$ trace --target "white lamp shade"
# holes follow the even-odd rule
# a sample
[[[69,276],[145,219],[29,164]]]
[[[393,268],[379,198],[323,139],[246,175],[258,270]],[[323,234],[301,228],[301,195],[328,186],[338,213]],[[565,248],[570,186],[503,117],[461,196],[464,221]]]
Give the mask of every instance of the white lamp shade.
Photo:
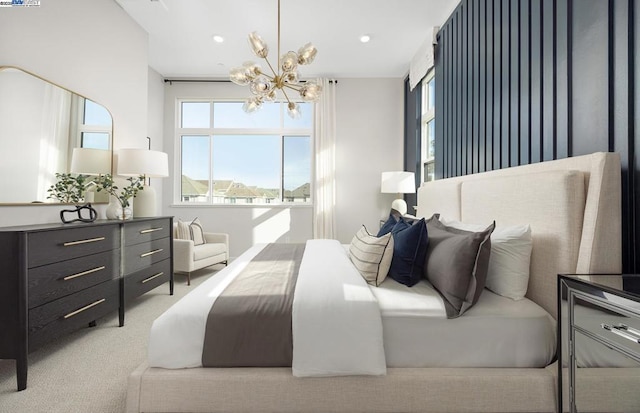
[[[382,172],[381,181],[381,193],[415,193],[415,176],[413,172],[397,171],[392,171],[390,172]]]
[[[90,175],[98,175],[111,173],[111,166],[112,154],[110,150],[95,149],[89,148],[74,148],[72,154],[70,170],[71,173]]]
[[[116,174],[122,176],[133,176],[144,175],[147,177],[168,177],[168,155],[163,152],[141,149],[128,148],[117,150]]]

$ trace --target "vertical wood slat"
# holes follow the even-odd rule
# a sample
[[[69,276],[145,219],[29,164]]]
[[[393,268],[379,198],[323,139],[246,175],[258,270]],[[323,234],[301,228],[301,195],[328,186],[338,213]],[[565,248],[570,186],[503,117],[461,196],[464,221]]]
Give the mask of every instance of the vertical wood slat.
[[[554,48],[553,41],[553,0],[542,0],[543,7],[542,16],[542,73],[542,129],[542,150],[543,161],[546,161],[555,159],[555,145],[553,133],[553,124],[555,115],[553,112],[553,98],[554,94],[553,87],[553,77],[554,73],[553,66],[553,52]]]
[[[558,1],[556,4],[556,49],[558,58],[556,68],[556,103],[557,109],[556,113],[557,125],[556,123],[557,158],[560,159],[571,156],[570,148],[571,144],[570,114],[571,112],[571,84],[569,75],[571,66],[570,41],[571,20],[569,14],[571,0],[567,1]]]
[[[480,0],[479,3],[478,29],[479,33],[478,40],[479,49],[478,64],[478,96],[476,100],[478,109],[478,145],[477,149],[478,153],[478,164],[477,168],[478,172],[482,172],[486,171],[486,121],[487,96],[486,85],[487,81],[486,76],[486,16],[487,0]]]
[[[493,169],[500,169],[502,166],[502,158],[501,154],[502,148],[502,130],[501,126],[502,110],[502,76],[501,78],[502,69],[502,0],[494,0],[494,44],[494,78],[493,101],[494,107],[493,130]]]
[[[486,108],[485,135],[485,170],[489,171],[494,169],[493,164],[493,158],[494,146],[493,148],[494,134],[493,122],[494,114],[494,50],[493,46],[494,40],[494,34],[493,25],[494,11],[493,6],[494,0],[486,0],[486,13],[485,17],[486,35],[485,41],[486,45],[485,51],[486,55],[485,68],[486,89],[485,104]]]
[[[542,33],[539,29],[542,23],[542,2],[533,0],[531,10],[531,26],[532,30],[531,37],[531,66],[530,70],[531,82],[531,109],[530,118],[531,126],[530,130],[531,158],[531,163],[536,163],[542,160],[542,92],[542,78],[543,74],[542,69],[543,65],[542,54]]]
[[[531,104],[530,81],[531,60],[530,51],[530,32],[531,4],[530,0],[520,0],[520,59],[519,63],[520,75],[520,96],[519,119],[519,141],[520,151],[518,164],[527,164],[531,163],[530,150],[530,118]]]
[[[501,112],[501,139],[502,143],[501,154],[501,168],[510,167],[510,117],[511,99],[510,101],[511,85],[510,79],[511,71],[510,56],[512,52],[510,40],[510,8],[511,0],[502,0],[502,10],[501,14],[502,32],[502,76],[501,85],[502,89]]]
[[[479,125],[480,119],[480,83],[480,29],[479,25],[480,19],[480,7],[481,0],[475,0],[473,4],[472,12],[473,16],[473,35],[472,39],[473,43],[472,64],[473,105],[472,116],[472,155],[471,164],[473,173],[479,172],[480,142],[480,129]]]
[[[509,139],[510,143],[509,148],[509,166],[516,166],[520,164],[519,160],[520,144],[519,136],[520,110],[520,56],[521,52],[520,35],[520,1],[510,1],[509,27],[510,33],[510,86],[509,97],[510,101],[509,112]]]

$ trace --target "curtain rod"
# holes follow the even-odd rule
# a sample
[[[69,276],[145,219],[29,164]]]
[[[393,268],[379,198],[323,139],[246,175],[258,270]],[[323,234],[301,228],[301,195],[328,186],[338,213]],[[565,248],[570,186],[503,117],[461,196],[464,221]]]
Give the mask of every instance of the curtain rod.
[[[199,82],[210,83],[231,83],[231,81],[229,80],[204,79],[203,79],[164,79],[164,83],[169,83],[170,85],[174,82],[191,82],[195,83]],[[338,80],[332,79],[328,82],[338,84]],[[301,81],[302,84],[306,81]]]
[[[174,82],[199,82],[224,83],[229,83],[232,81],[228,80],[227,80],[205,79],[164,79],[164,82],[167,83],[171,84]]]

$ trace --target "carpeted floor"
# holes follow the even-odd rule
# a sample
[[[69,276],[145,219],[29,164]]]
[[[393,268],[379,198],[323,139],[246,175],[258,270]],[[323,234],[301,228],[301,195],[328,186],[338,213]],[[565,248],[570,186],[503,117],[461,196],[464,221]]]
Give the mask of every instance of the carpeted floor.
[[[167,283],[138,298],[126,308],[125,325],[118,328],[118,312],[98,320],[96,327],[83,329],[68,335],[37,350],[29,355],[28,379],[27,390],[16,392],[15,362],[11,360],[0,360],[0,413],[7,413],[72,413],[100,413],[123,412],[125,408],[126,385],[128,376],[146,357],[148,336],[152,322],[175,302],[222,267],[215,266],[192,273],[192,286],[186,286],[186,276],[182,274],[175,275],[175,287],[173,296],[168,295],[169,287]]]

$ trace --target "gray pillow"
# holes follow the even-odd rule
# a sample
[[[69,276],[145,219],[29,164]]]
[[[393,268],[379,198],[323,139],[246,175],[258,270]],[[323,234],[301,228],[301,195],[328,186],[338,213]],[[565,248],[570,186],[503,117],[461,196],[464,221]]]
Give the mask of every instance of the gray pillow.
[[[495,222],[482,232],[471,232],[445,226],[435,216],[426,221],[429,235],[429,245],[427,249],[424,269],[426,277],[443,298],[448,319],[455,318],[461,315],[476,303],[485,286],[491,247],[490,236],[495,227]]]

